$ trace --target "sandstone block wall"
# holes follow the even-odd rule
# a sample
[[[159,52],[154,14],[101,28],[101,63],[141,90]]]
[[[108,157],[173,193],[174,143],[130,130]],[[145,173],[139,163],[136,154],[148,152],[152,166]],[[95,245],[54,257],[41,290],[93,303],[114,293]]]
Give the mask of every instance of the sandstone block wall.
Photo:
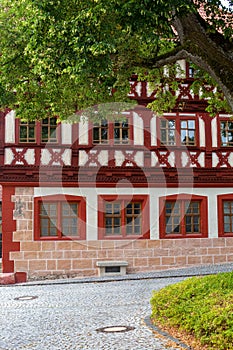
[[[29,279],[57,277],[60,276],[93,276],[98,274],[96,263],[99,260],[125,260],[128,262],[127,273],[143,272],[210,264],[215,264],[233,262],[233,237],[225,238],[207,238],[148,240],[142,240],[80,241],[76,240],[64,241],[34,241],[33,226],[33,188],[16,188],[15,196],[12,196],[12,201],[16,203],[20,201],[24,204],[22,216],[15,216],[16,223],[16,230],[13,234],[13,242],[20,242],[20,251],[10,252],[10,260],[14,260],[14,272],[26,272]]]

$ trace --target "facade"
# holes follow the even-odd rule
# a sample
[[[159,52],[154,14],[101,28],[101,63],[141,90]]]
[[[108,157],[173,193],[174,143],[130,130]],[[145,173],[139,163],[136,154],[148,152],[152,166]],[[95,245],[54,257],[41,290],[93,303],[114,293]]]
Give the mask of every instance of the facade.
[[[63,275],[74,276],[96,275],[98,269],[96,263],[105,260],[114,261],[123,260],[128,263],[127,272],[131,273],[206,264],[233,262],[233,123],[228,114],[219,114],[212,118],[205,112],[206,102],[198,95],[193,95],[189,88],[192,79],[192,71],[185,62],[180,61],[186,76],[177,78],[180,82],[177,108],[158,117],[145,107],[156,97],[146,82],[131,81],[130,97],[139,103],[134,109],[123,113],[126,120],[91,123],[85,117],[78,123],[67,123],[57,124],[55,118],[47,119],[40,122],[23,122],[16,118],[14,111],[7,110],[0,115],[0,182],[2,186],[3,272],[20,273],[29,279]]]

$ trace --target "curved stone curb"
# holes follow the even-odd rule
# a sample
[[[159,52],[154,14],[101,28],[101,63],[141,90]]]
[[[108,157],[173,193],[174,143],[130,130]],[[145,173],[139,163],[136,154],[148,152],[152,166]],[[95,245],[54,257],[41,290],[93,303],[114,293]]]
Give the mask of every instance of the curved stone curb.
[[[186,278],[190,277],[199,276],[211,275],[223,272],[233,272],[233,263],[224,263],[226,264],[205,265],[189,267],[190,268],[181,268],[166,270],[158,271],[144,272],[136,274],[127,274],[123,276],[114,276],[102,277],[92,276],[88,277],[72,278],[59,278],[39,280],[33,280],[25,282],[21,279],[17,278],[17,284],[14,286],[33,286],[50,285],[67,284],[90,283],[101,283],[121,281],[130,281],[158,279],[177,278]],[[20,272],[19,272],[15,275],[25,274]],[[1,287],[5,286],[0,284],[0,288]]]
[[[146,316],[148,317],[145,317],[144,321],[147,327],[168,339],[184,349],[191,350],[193,350],[193,348],[180,341],[179,339],[175,338],[168,333],[162,330],[156,326],[151,322],[151,320],[150,316]]]

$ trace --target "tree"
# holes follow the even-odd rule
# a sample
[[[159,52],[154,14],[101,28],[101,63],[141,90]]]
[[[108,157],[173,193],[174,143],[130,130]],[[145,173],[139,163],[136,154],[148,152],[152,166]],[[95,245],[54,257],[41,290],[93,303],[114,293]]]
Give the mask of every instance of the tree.
[[[165,65],[173,65],[179,59],[188,59],[205,71],[218,86],[225,96],[227,103],[220,103],[219,108],[228,107],[233,112],[233,49],[232,34],[233,12],[220,4],[221,0],[50,0],[2,0],[0,6],[0,33],[1,37],[0,50],[0,101],[1,107],[17,108],[19,117],[30,119],[42,118],[52,115],[59,115],[61,119],[66,119],[79,109],[83,109],[104,102],[125,101],[129,87],[128,81],[133,73],[138,74],[139,78],[153,82],[159,86],[163,83],[161,69]],[[175,87],[173,74],[170,74],[170,82]],[[218,93],[218,101],[222,101],[221,93]],[[207,75],[201,75],[206,79]]]

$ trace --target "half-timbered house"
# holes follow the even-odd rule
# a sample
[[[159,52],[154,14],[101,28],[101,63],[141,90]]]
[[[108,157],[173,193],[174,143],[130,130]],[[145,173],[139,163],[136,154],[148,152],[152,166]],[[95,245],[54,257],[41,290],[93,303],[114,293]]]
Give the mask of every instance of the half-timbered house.
[[[161,116],[157,116],[145,107],[156,97],[147,83],[132,79],[129,97],[137,101],[135,109],[124,112],[125,120],[91,122],[84,118],[78,123],[57,123],[55,118],[45,119],[40,122],[24,122],[15,117],[15,111],[9,110],[1,113],[0,124],[0,182],[2,187],[3,247],[3,272],[15,272],[21,279],[63,275],[76,276],[97,275],[99,261],[126,261],[128,273],[166,269],[206,264],[233,262],[233,122],[228,115],[223,113],[211,118],[205,110],[206,102],[200,95],[194,95],[190,89],[193,77],[187,63],[181,61],[185,74],[180,83],[177,107]]]

